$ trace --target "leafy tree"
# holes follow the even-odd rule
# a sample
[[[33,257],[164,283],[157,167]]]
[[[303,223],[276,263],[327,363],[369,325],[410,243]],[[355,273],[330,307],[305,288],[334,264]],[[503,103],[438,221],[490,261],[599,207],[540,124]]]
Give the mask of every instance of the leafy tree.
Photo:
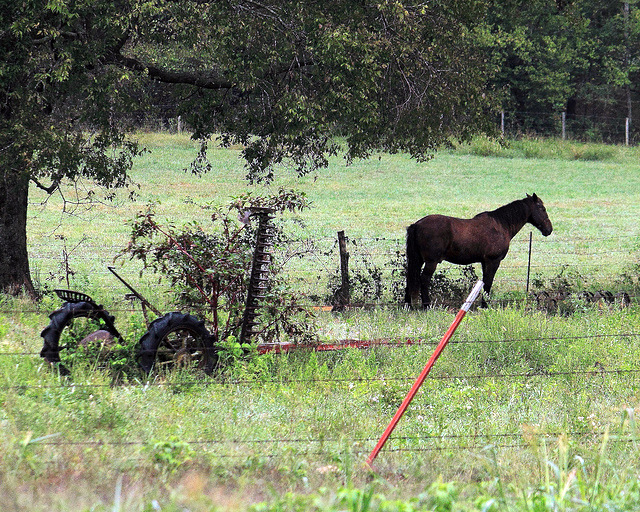
[[[498,70],[494,78],[496,88],[504,91],[503,107],[508,110],[522,113],[563,111],[576,90],[575,76],[587,66],[581,46],[584,40],[587,22],[573,8],[573,4],[565,5],[554,0],[534,0],[493,4],[487,19],[494,35],[495,51]],[[546,115],[539,120],[531,119],[520,119],[522,129],[542,132],[551,127],[546,124],[550,116]]]
[[[599,103],[607,107],[607,114],[617,117],[633,117],[633,98],[637,100],[640,90],[636,87],[640,79],[640,9],[637,1],[600,0],[578,2],[583,16],[589,19],[588,32],[584,35],[589,42],[589,67],[586,73],[579,77],[578,96],[591,103]]]
[[[89,2],[78,2],[72,7],[61,1],[5,2],[0,11],[0,163],[2,170],[0,177],[0,289],[14,292],[24,288],[33,293],[29,269],[26,239],[26,219],[29,181],[53,194],[62,181],[89,178],[107,188],[123,186],[128,182],[127,172],[139,150],[137,145],[124,137],[124,128],[111,123],[111,114],[127,107],[126,100],[118,94],[119,83],[126,78],[116,67],[101,65],[100,60],[116,42],[122,30],[104,23],[108,18],[118,19],[117,6],[106,3],[96,10]]]
[[[31,288],[26,247],[26,213],[29,181],[53,193],[63,180],[89,179],[108,188],[126,185],[131,164],[140,149],[124,135],[130,127],[120,121],[145,97],[145,85],[154,82],[166,83],[179,100],[181,112],[203,144],[193,172],[207,171],[206,140],[218,133],[223,144],[242,144],[250,180],[271,180],[278,168],[291,167],[301,175],[326,166],[328,157],[343,151],[347,159],[367,157],[377,150],[405,151],[422,160],[451,137],[466,138],[476,131],[487,129],[486,60],[479,48],[483,32],[476,29],[486,10],[482,0],[437,0],[428,4],[396,1],[190,0],[120,0],[102,1],[32,0],[15,3],[5,0],[0,15],[0,124],[0,166],[0,289]]]
[[[519,0],[515,2],[493,3],[487,14],[487,23],[491,36],[491,50],[497,71],[493,79],[493,87],[504,92],[503,108],[515,112],[520,128],[540,133],[550,131],[557,134],[557,127],[550,126],[548,113],[566,111],[569,116],[581,113],[591,113],[619,117],[632,117],[632,103],[638,92],[633,90],[633,84],[638,83],[640,60],[640,11],[636,1],[627,2],[616,0]],[[530,116],[534,112],[545,113],[537,120]]]

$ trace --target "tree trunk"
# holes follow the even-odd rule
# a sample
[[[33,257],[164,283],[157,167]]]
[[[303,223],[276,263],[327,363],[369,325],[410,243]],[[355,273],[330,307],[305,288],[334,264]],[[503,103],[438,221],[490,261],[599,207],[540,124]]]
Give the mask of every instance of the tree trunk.
[[[16,295],[23,290],[34,296],[34,288],[31,280],[27,247],[27,213],[29,178],[28,173],[12,170],[4,170],[0,176],[0,291]]]

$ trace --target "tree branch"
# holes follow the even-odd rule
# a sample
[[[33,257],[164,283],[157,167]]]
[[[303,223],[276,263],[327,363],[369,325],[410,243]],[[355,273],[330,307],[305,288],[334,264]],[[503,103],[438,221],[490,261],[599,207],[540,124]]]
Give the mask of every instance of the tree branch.
[[[52,184],[48,187],[45,186],[41,183],[36,178],[32,176],[30,179],[36,186],[49,194],[51,194],[58,188],[60,183],[57,179],[52,182]]]
[[[214,90],[228,90],[233,89],[236,85],[229,81],[202,73],[198,73],[187,71],[173,71],[150,64],[145,63],[133,58],[124,56],[118,53],[114,52],[109,60],[111,63],[123,66],[134,71],[143,73],[147,73],[149,77],[157,81],[165,83],[192,85],[199,88]],[[266,79],[290,72],[295,69],[299,70],[308,67],[314,66],[315,62],[310,59],[298,59],[297,57],[290,63],[281,65],[264,74],[260,79]]]
[[[216,90],[226,89],[230,89],[234,87],[233,83],[228,81],[202,74],[185,71],[173,71],[161,68],[150,64],[146,64],[133,58],[116,53],[112,56],[113,63],[118,64],[134,71],[147,73],[149,77],[155,80],[166,83],[192,85],[200,88]]]

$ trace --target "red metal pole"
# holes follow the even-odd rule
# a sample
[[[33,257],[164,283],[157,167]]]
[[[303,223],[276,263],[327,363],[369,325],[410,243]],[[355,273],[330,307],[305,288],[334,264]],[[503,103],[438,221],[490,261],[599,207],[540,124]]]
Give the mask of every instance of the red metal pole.
[[[426,378],[436,361],[442,352],[465,315],[482,290],[483,283],[480,279],[474,287],[449,328],[436,348],[426,365],[413,385],[375,447],[365,462],[370,466],[388,439]]]

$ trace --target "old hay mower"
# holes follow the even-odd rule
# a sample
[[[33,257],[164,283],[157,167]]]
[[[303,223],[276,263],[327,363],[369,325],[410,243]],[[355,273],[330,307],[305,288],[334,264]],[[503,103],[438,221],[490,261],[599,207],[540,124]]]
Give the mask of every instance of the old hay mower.
[[[130,290],[126,297],[140,302],[148,329],[137,342],[136,353],[137,363],[148,374],[153,368],[196,367],[210,374],[217,364],[219,347],[215,336],[209,332],[204,321],[190,314],[176,311],[163,314],[119,275],[113,267],[108,267],[112,274]],[[44,343],[40,355],[49,363],[58,367],[61,374],[70,374],[61,358],[61,351],[66,349],[75,350],[79,347],[93,347],[98,358],[105,353],[122,337],[115,325],[115,317],[88,295],[80,292],[67,290],[54,290],[63,301],[63,306],[51,314],[49,323],[41,333]],[[269,281],[269,271],[272,261],[273,240],[275,232],[271,223],[274,213],[272,209],[253,207],[250,213],[259,219],[251,271],[241,329],[240,341],[246,345],[256,333],[257,320]],[[60,344],[64,329],[75,329],[77,323],[85,323],[84,330],[98,326],[98,329],[84,336],[78,344]],[[158,317],[149,323],[148,310]],[[268,349],[264,346],[259,351]]]

